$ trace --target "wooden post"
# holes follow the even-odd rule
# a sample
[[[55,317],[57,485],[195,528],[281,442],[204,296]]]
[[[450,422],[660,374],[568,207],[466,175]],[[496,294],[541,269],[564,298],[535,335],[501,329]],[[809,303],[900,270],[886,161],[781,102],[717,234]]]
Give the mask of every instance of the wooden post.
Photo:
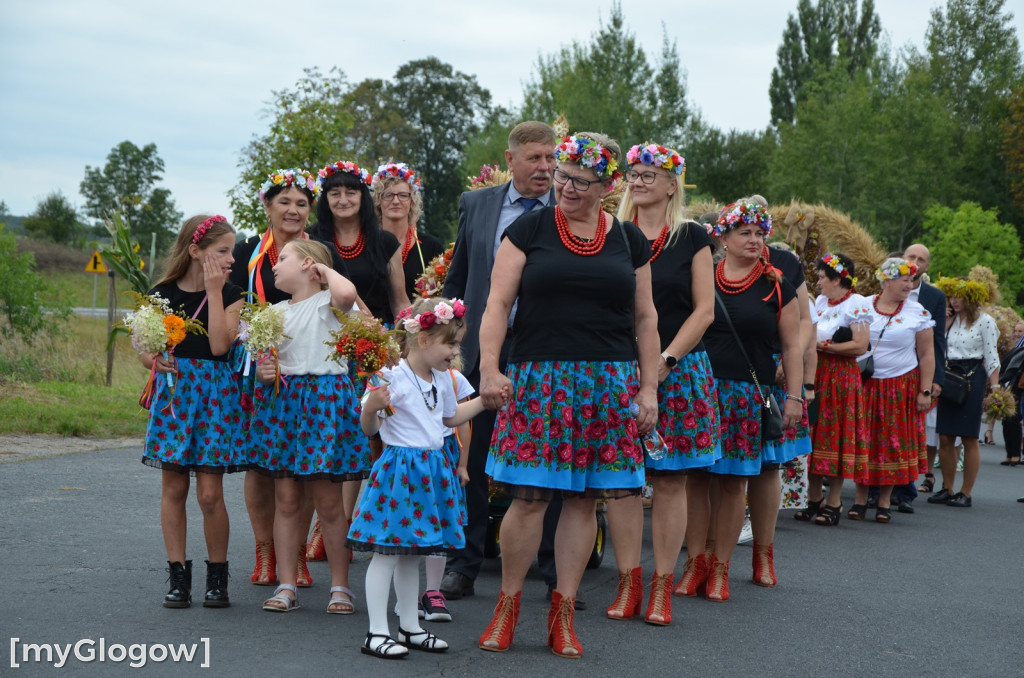
[[[116,294],[115,277],[114,270],[108,271],[109,281],[108,306],[108,318],[107,335],[109,336],[113,329],[115,320]],[[112,341],[107,351],[106,372],[106,384],[109,388],[112,384],[112,377],[115,349],[115,345]]]

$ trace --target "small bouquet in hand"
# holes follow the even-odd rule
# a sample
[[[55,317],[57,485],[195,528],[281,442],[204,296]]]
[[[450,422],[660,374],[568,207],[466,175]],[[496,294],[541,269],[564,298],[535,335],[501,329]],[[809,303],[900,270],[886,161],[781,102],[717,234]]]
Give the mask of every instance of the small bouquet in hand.
[[[1017,410],[1017,404],[1011,389],[998,385],[993,387],[990,392],[983,401],[983,411],[985,416],[988,421],[999,421],[1015,415]]]
[[[454,248],[454,243],[451,243],[445,251],[430,261],[423,272],[415,282],[415,287],[419,295],[424,298],[430,298],[441,294],[453,256]]]
[[[183,341],[187,334],[207,334],[201,322],[188,316],[183,312],[175,313],[170,307],[169,302],[158,294],[146,295],[133,291],[129,291],[136,301],[135,310],[127,314],[121,324],[130,332],[132,347],[141,354],[161,355],[166,359],[170,360],[174,347]],[[139,402],[142,407],[148,409],[155,391],[156,377],[156,361],[154,361],[149,379]],[[172,393],[175,386],[174,373],[166,373],[167,383]]]
[[[379,370],[397,365],[401,356],[401,350],[392,331],[387,330],[378,320],[360,313],[349,313],[332,308],[341,323],[341,327],[331,333],[331,341],[325,342],[331,349],[326,358],[346,366],[349,371],[355,369],[356,375],[367,380],[367,389],[371,390],[387,385],[388,381]],[[389,406],[385,411],[385,415],[393,414],[393,410]]]
[[[284,333],[284,310],[266,302],[257,301],[244,303],[239,315],[240,320],[238,338],[250,356],[257,364],[271,356],[277,357],[277,347],[283,340],[292,338]],[[274,395],[278,395],[281,378],[279,364],[275,369]]]

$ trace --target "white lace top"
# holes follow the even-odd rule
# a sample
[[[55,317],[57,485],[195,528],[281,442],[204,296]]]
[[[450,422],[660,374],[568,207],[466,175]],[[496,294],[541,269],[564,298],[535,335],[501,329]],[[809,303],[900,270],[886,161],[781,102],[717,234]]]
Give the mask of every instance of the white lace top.
[[[968,329],[957,315],[947,333],[947,349],[946,360],[953,360],[982,359],[988,376],[1000,369],[1000,361],[998,353],[998,345],[999,331],[995,320],[985,313],[981,313],[978,320]]]

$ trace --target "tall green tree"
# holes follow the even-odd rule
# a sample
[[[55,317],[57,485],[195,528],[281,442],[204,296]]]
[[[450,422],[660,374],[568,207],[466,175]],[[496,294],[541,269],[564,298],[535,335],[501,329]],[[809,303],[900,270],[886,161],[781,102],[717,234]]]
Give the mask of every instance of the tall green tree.
[[[23,224],[27,233],[36,238],[44,239],[63,244],[76,248],[82,246],[86,233],[86,226],[82,222],[76,209],[60,191],[55,191],[39,202],[34,212],[23,220]]]
[[[424,187],[422,226],[443,241],[454,238],[457,221],[457,202],[464,185],[461,169],[466,141],[480,132],[490,113],[492,96],[488,90],[479,85],[475,77],[458,71],[433,56],[406,63],[399,68],[388,88],[388,101],[393,110],[399,114],[411,130],[410,136],[404,141],[402,152],[405,160],[421,175]]]
[[[690,113],[685,96],[685,81],[675,44],[663,34],[656,68],[649,61],[644,46],[626,26],[620,4],[615,2],[608,23],[602,22],[587,44],[576,41],[552,55],[538,58],[535,74],[524,88],[523,118],[552,121],[560,114],[567,116],[571,132],[585,130],[602,132],[617,140],[625,148],[646,141],[679,146]]]
[[[739,197],[754,194],[761,194],[771,201],[773,197],[769,183],[770,168],[776,145],[775,135],[769,130],[755,131],[744,131],[732,130],[724,132],[701,121],[688,132],[684,156],[686,160],[686,182],[697,185],[694,194],[724,203],[732,202]]]
[[[816,5],[810,0],[799,0],[796,15],[790,14],[777,53],[777,65],[772,72],[769,91],[771,103],[771,119],[773,125],[793,122],[798,104],[806,98],[808,84],[819,75],[836,67],[842,67],[850,76],[871,67],[878,49],[878,39],[881,33],[880,19],[874,11],[874,0],[864,0],[858,13],[858,0],[819,0]]]
[[[1002,148],[1010,176],[1012,194],[1018,208],[1024,211],[1024,86],[1015,92],[1008,103],[1009,115],[1002,121],[1001,126],[1003,135]]]
[[[315,67],[306,69],[294,88],[272,92],[263,114],[270,119],[269,130],[262,136],[255,136],[243,150],[238,164],[241,170],[239,182],[227,193],[235,219],[235,226],[261,231],[268,225],[258,195],[259,189],[269,174],[278,169],[298,167],[314,173],[327,164],[339,160],[363,160],[355,156],[350,133],[353,127],[353,117],[348,107],[351,88],[345,75],[339,68],[333,68],[326,76]],[[138,221],[130,219],[134,234],[139,232]]]
[[[84,213],[96,220],[98,228],[112,212],[120,210],[130,218],[138,234],[146,239],[156,233],[158,246],[163,249],[170,245],[176,235],[183,215],[177,211],[169,190],[158,186],[163,177],[164,163],[158,154],[156,144],[150,143],[141,148],[129,141],[123,141],[108,154],[106,163],[102,169],[86,166],[84,178],[80,185],[80,192],[86,201]]]

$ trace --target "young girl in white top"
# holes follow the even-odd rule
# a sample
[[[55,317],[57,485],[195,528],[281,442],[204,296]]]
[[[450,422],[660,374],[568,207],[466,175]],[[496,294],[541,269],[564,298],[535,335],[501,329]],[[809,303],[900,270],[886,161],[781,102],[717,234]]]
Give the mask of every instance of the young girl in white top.
[[[309,522],[301,520],[304,486],[312,492],[314,505],[320,517],[332,581],[328,614],[352,614],[354,595],[348,587],[349,552],[345,545],[347,521],[342,499],[342,481],[365,478],[369,467],[369,446],[358,425],[358,396],[346,366],[327,359],[330,332],[341,326],[332,309],[350,309],[357,295],[352,283],[332,268],[329,250],[321,243],[311,240],[291,240],[284,246],[273,269],[276,288],[291,295],[291,299],[278,303],[285,311],[284,333],[288,336],[278,347],[278,356],[261,361],[256,373],[262,384],[273,384],[278,366],[281,374],[280,392],[273,396],[268,386],[258,399],[260,410],[251,431],[259,470],[275,477],[274,541],[280,583],[274,595],[263,603],[264,611],[287,612],[298,608],[295,574],[300,549],[305,550],[304,539]]]
[[[380,432],[385,448],[372,470],[349,532],[348,545],[354,550],[375,551],[365,577],[369,631],[361,649],[362,653],[389,659],[406,657],[409,647],[429,652],[444,652],[449,644],[421,628],[417,612],[418,570],[420,556],[464,547],[465,508],[460,487],[469,480],[465,465],[455,469],[443,447],[446,427],[457,427],[484,410],[479,398],[458,405],[449,369],[456,358],[465,329],[465,307],[461,301],[437,298],[419,300],[401,326],[407,332],[407,356],[395,367],[383,371],[389,385],[366,392],[360,422],[367,436]],[[391,637],[387,616],[387,600],[393,579],[400,616],[398,641]],[[379,412],[390,405],[395,413],[382,419]]]

